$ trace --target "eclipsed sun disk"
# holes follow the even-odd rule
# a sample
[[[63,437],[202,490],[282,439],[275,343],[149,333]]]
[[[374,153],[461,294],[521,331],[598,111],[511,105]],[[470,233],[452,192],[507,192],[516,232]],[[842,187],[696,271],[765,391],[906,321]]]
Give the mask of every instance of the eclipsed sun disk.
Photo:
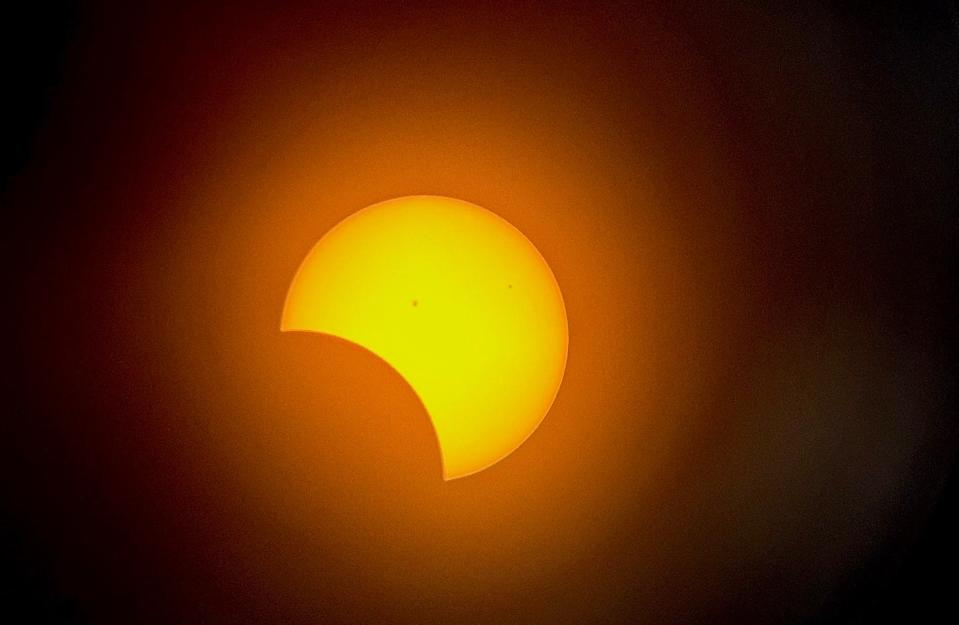
[[[489,211],[468,202],[437,196],[408,196],[376,204],[347,217],[319,240],[299,267],[288,292],[281,323],[282,331],[310,331],[336,336],[368,349],[392,366],[416,392],[430,416],[440,446],[445,480],[462,477],[487,468],[512,452],[537,428],[552,404],[564,375],[568,343],[567,319],[562,296],[550,268],[533,244],[509,223]]]

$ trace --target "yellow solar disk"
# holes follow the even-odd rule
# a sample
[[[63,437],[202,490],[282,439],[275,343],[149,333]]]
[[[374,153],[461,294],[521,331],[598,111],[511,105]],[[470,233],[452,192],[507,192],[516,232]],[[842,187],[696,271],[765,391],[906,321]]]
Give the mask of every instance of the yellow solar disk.
[[[512,453],[536,428],[552,405],[564,374],[568,342],[567,317],[558,284],[543,257],[524,235],[496,214],[468,202],[437,196],[408,196],[376,204],[351,215],[323,236],[302,262],[289,289],[280,326],[283,331],[312,331],[340,337],[370,350],[391,365],[414,389],[431,417],[440,447],[446,480],[478,472]]]

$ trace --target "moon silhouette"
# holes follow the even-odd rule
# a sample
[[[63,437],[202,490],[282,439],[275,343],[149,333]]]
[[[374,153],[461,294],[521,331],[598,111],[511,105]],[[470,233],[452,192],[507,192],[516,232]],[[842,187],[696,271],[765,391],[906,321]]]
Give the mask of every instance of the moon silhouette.
[[[431,417],[441,452],[444,478],[450,480],[475,473],[506,457],[533,433],[552,405],[563,379],[568,351],[568,326],[563,298],[555,278],[543,256],[519,230],[490,211],[465,201],[435,196],[407,196],[372,205],[343,220],[320,239],[302,262],[288,290],[280,330],[317,332],[333,335],[364,347],[385,360],[411,385]]]

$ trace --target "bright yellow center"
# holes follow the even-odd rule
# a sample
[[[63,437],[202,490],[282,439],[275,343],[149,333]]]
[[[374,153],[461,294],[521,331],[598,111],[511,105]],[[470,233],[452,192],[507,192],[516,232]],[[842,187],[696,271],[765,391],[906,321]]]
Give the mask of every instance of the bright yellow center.
[[[401,374],[418,395],[432,420],[440,446],[446,480],[461,477],[484,469],[512,452],[534,431],[551,406],[564,374],[568,341],[567,320],[561,293],[547,263],[527,238],[506,221],[481,207],[459,200],[433,196],[410,196],[379,203],[353,214],[324,235],[303,261],[289,289],[280,329],[327,333],[356,343],[381,357]]]

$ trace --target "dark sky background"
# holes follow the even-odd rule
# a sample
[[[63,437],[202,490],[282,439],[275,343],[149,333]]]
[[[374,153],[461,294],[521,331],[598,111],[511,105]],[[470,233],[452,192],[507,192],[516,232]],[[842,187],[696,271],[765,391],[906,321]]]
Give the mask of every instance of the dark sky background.
[[[664,85],[685,66],[703,97],[696,139],[723,155],[725,187],[738,189],[730,208],[705,208],[707,222],[747,236],[733,264],[748,303],[709,358],[710,377],[725,382],[701,399],[702,427],[683,434],[688,461],[673,458],[656,497],[666,500],[659,517],[645,516],[646,496],[621,485],[607,486],[629,512],[595,522],[603,539],[594,553],[572,559],[550,580],[463,594],[452,580],[435,580],[436,597],[398,599],[343,563],[336,548],[318,544],[314,563],[296,563],[299,534],[258,516],[256,501],[235,502],[215,492],[217,470],[201,446],[174,449],[170,415],[198,410],[175,389],[162,343],[132,350],[102,325],[126,322],[117,279],[139,270],[105,250],[115,236],[124,250],[167,217],[163,208],[204,161],[196,137],[245,95],[244,72],[270,74],[272,61],[222,51],[260,47],[282,57],[285,39],[335,38],[358,23],[370,43],[397,23],[414,33],[435,8],[425,4],[384,10],[373,4],[207,9],[99,3],[12,3],[3,10],[3,246],[8,344],[4,357],[7,407],[0,432],[0,621],[14,623],[442,623],[904,623],[959,622],[955,598],[959,496],[955,466],[959,429],[956,413],[957,276],[959,172],[959,8],[952,2],[905,3],[879,8],[867,3],[812,3],[801,9],[756,11],[721,2],[711,8],[597,3],[588,7],[520,4],[531,34],[529,57],[566,59],[587,42],[611,41],[594,54],[609,71],[588,77],[628,143],[645,135],[639,115],[666,108],[640,88],[650,67]],[[696,194],[705,177],[682,170],[689,130],[663,124],[657,137],[678,198]],[[436,21],[467,32],[500,22],[499,7],[445,6]],[[687,56],[680,62],[633,57],[652,33],[670,32]],[[696,231],[705,221],[678,200],[669,218]],[[569,51],[551,48],[535,38],[550,29],[572,34]],[[382,371],[362,373],[399,403],[407,400]],[[408,467],[410,481],[427,480],[433,465]],[[132,379],[123,359],[133,353],[143,360]],[[194,507],[196,526],[175,514],[181,506]],[[764,411],[786,417],[765,421],[749,415]],[[146,205],[136,203],[144,186],[153,186]],[[430,505],[448,496],[423,490]],[[423,444],[420,430],[406,434],[414,445]],[[322,57],[315,71],[334,71]],[[286,356],[306,359],[295,345]]]

